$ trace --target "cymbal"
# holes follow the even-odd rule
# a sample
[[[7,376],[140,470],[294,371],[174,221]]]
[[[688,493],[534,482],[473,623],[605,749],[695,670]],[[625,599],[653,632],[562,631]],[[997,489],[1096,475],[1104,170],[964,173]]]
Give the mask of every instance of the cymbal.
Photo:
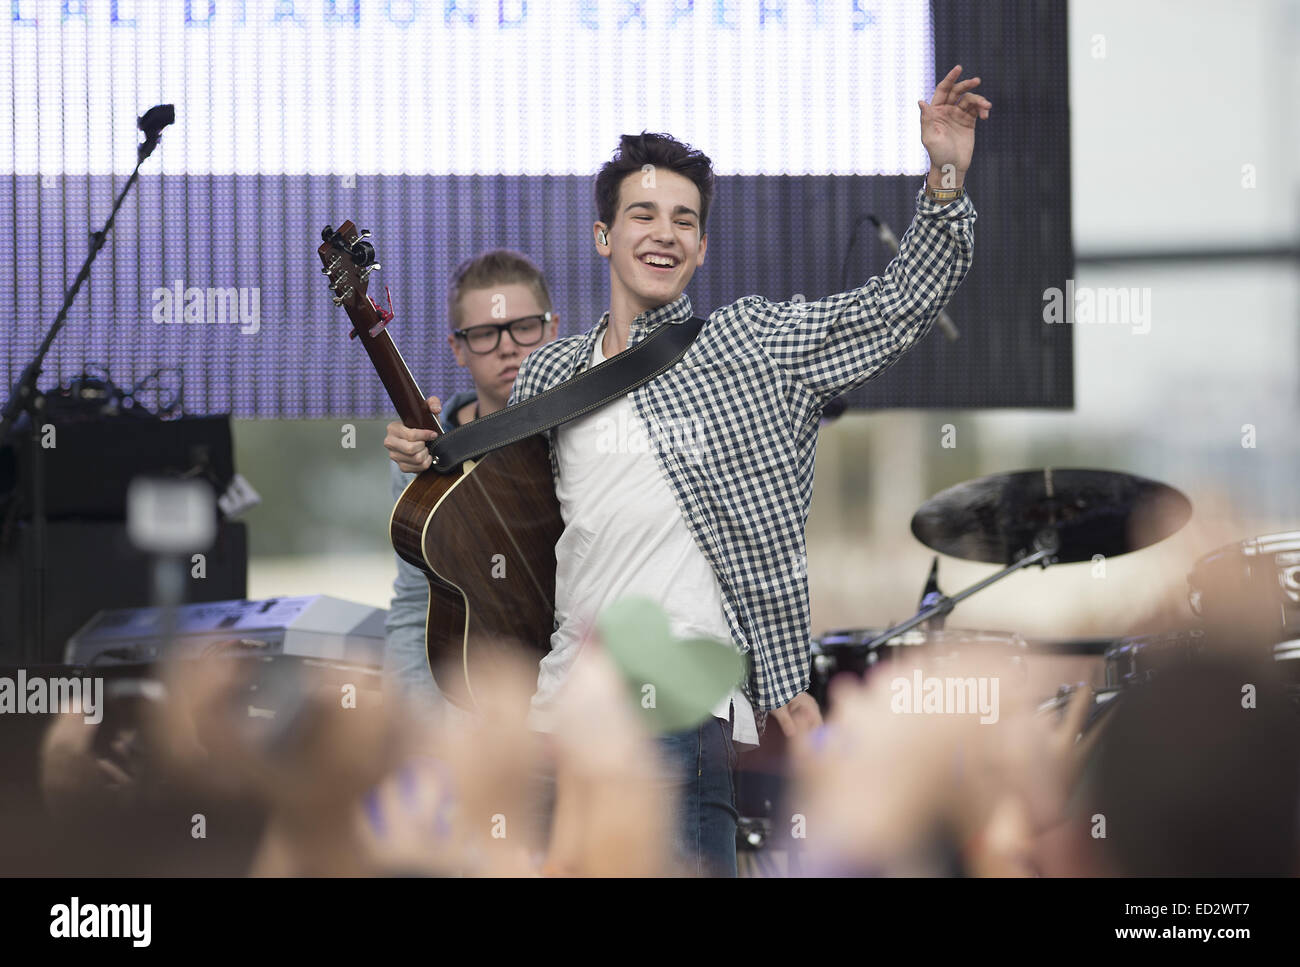
[[[1182,493],[1164,484],[1122,472],[1087,469],[1049,468],[996,474],[958,484],[931,497],[915,514],[910,525],[916,538],[933,550],[964,559],[1009,566],[1035,549],[1035,540],[1041,533],[1054,531],[1059,538],[1059,551],[1052,556],[1052,563],[1088,562],[1095,555],[1113,557],[1153,544],[1178,531],[1191,516],[1191,503]]]

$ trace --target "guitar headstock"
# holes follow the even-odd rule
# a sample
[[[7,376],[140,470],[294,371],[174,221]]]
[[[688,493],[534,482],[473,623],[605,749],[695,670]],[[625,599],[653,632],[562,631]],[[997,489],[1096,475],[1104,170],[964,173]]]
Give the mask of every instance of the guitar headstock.
[[[358,231],[350,219],[336,230],[327,225],[322,232],[323,243],[318,250],[323,266],[322,271],[328,278],[334,304],[352,310],[371,307],[368,297],[368,279],[371,273],[379,269],[373,245],[365,240],[372,234],[367,230]]]
[[[442,427],[429,410],[424,397],[385,328],[393,317],[390,298],[388,310],[383,309],[368,296],[368,277],[379,269],[373,245],[365,239],[371,235],[369,231],[358,231],[352,221],[346,221],[336,230],[326,225],[322,232],[323,243],[318,250],[335,305],[344,307],[353,325],[349,338],[357,338],[372,360],[405,426],[442,432]]]

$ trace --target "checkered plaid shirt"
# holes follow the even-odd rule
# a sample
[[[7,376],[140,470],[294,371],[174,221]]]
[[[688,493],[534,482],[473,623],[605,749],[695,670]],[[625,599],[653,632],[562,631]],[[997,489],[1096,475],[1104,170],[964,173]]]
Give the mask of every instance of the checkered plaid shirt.
[[[635,412],[650,430],[653,450],[688,527],[717,576],[734,642],[751,658],[746,693],[758,714],[784,705],[810,685],[810,620],[805,541],[820,413],[825,402],[882,372],[927,333],[941,308],[947,304],[972,264],[975,211],[968,197],[945,203],[929,201],[921,190],[916,215],[900,243],[900,252],[881,275],[852,290],[814,302],[774,302],[752,294],[713,312],[680,364],[632,392]],[[608,312],[594,328],[530,352],[518,373],[510,403],[521,402],[585,370],[607,322]],[[639,315],[632,323],[629,345],[635,345],[662,324],[680,324],[692,316],[691,300],[684,294],[675,301]],[[556,478],[561,474],[551,433],[551,460]]]

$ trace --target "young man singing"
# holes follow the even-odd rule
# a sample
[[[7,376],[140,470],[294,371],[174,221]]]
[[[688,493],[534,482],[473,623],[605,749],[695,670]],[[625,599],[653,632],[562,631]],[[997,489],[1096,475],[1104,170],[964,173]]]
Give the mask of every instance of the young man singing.
[[[988,118],[991,102],[972,92],[980,78],[961,81],[958,65],[938,84],[931,102],[920,102],[922,139],[932,165],[913,220],[886,272],[853,290],[810,303],[774,302],[752,295],[714,311],[681,362],[623,399],[551,432],[553,466],[565,529],[557,547],[556,623],[551,652],[541,663],[534,712],[543,716],[554,701],[592,620],[604,607],[628,593],[653,597],[667,610],[675,635],[730,640],[750,657],[750,674],[698,729],[661,739],[668,762],[680,771],[678,845],[692,871],[735,876],[736,816],[731,778],[736,742],[757,743],[757,726],[770,711],[790,737],[821,725],[820,713],[809,688],[810,624],[804,541],[819,415],[825,402],[877,375],[924,336],[972,265],[974,210],[962,187],[972,157],[976,119]],[[610,307],[595,327],[532,353],[521,368],[510,402],[524,401],[640,342],[660,326],[681,324],[693,315],[685,287],[704,259],[714,180],[709,158],[664,135],[623,136],[618,152],[597,174],[594,249],[609,263]],[[429,432],[398,428],[390,451],[404,471],[427,468]],[[654,437],[655,428],[690,428],[688,447],[659,438],[652,447],[626,446],[607,432],[612,424]]]

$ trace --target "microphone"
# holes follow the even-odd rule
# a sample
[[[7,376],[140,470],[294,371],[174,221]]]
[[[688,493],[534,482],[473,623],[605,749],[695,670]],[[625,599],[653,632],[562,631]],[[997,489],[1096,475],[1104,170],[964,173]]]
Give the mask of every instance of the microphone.
[[[896,254],[899,252],[899,242],[897,238],[887,225],[876,216],[872,214],[867,216],[871,223],[876,226],[879,238],[885,244]],[[952,320],[942,308],[937,315],[937,323],[949,341],[956,341],[959,337],[959,331]]]
[[[173,104],[164,104],[152,107],[142,116],[138,119],[138,126],[144,134],[145,140],[139,147],[138,154],[138,161],[142,161],[152,153],[158,142],[163,129],[173,123],[175,119],[175,110]]]

